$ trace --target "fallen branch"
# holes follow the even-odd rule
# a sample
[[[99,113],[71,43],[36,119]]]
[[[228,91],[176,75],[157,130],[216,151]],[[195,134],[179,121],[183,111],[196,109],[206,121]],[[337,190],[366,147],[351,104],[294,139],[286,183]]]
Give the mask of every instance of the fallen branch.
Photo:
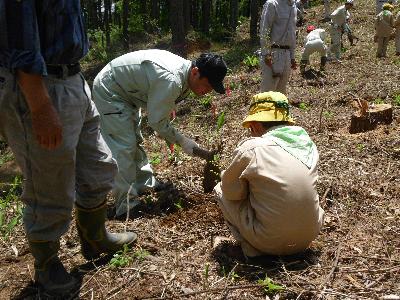
[[[320,286],[320,290],[321,289],[325,290],[325,287],[333,277],[336,270],[337,270],[338,266],[339,259],[340,255],[341,248],[341,244],[339,244],[337,249],[335,255],[334,261],[330,272],[323,282]]]
[[[218,288],[207,289],[181,294],[174,296],[161,297],[151,298],[140,298],[143,300],[158,300],[175,299],[178,297],[184,299],[188,296],[199,295],[199,294],[220,292],[226,290],[251,289],[249,288],[258,288],[262,287],[258,284],[248,284],[250,285],[245,285],[233,286]]]

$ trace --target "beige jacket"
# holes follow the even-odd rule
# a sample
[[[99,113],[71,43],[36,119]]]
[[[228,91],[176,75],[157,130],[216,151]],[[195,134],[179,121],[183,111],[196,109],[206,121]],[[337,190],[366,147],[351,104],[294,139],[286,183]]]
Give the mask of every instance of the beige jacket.
[[[247,139],[240,143],[234,152],[232,164],[222,173],[221,182],[214,189],[217,195],[218,202],[235,238],[242,242],[242,247],[245,255],[254,256],[263,254],[288,255],[305,250],[318,234],[322,225],[324,212],[319,203],[319,198],[316,190],[318,153],[314,145],[313,159],[307,164],[311,165],[310,169],[296,158],[279,146],[272,138],[266,134],[261,137]]]
[[[380,37],[389,37],[393,31],[394,25],[394,21],[393,14],[388,10],[383,10],[376,16],[375,23],[376,35]]]

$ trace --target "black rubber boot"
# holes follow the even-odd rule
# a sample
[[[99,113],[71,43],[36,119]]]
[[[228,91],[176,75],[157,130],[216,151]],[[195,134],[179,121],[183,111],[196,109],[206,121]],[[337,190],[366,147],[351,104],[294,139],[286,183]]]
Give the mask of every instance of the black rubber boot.
[[[117,233],[110,233],[106,230],[105,225],[107,210],[106,204],[105,202],[98,207],[91,209],[86,209],[76,205],[76,224],[81,243],[81,251],[86,260],[96,259],[103,253],[112,254],[122,249],[124,244],[128,245],[132,243],[137,239],[137,235],[133,232]]]
[[[325,71],[326,61],[327,63],[327,58],[326,56],[322,56],[320,62],[320,71],[323,72]]]
[[[34,277],[35,283],[42,287],[47,293],[54,295],[66,295],[70,293],[72,289],[77,287],[77,280],[68,273],[59,259],[57,255],[59,248],[59,242],[49,241],[29,241],[30,250],[35,260],[34,265],[35,271],[35,275]]]

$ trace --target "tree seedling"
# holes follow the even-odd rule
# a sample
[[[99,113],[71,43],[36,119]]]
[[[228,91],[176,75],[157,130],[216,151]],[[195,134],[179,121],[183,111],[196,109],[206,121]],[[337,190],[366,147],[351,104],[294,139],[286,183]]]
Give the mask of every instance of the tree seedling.
[[[174,206],[178,209],[180,210],[183,209],[183,202],[181,198],[177,199],[174,203]]]
[[[299,104],[299,108],[302,110],[308,110],[309,108],[309,107],[306,103],[302,102]]]
[[[375,104],[384,104],[384,100],[380,98],[376,98],[373,102]]]
[[[264,291],[268,294],[274,294],[283,290],[285,288],[277,284],[274,284],[272,280],[266,275],[264,280],[260,279],[258,280],[258,284],[259,284],[263,287]]]
[[[245,66],[249,69],[252,69],[258,66],[259,64],[259,60],[257,56],[253,55],[246,55],[245,59],[242,61]]]
[[[10,189],[4,197],[0,197],[0,232],[3,239],[7,240],[14,229],[17,225],[21,223],[23,211],[22,205],[19,197],[20,193],[20,188],[22,181],[21,176],[16,176],[12,184]]]
[[[118,268],[127,266],[132,260],[132,257],[131,257],[127,254],[129,250],[129,247],[125,244],[124,243],[123,249],[119,251],[114,254],[112,259],[110,260],[109,264],[111,267],[112,268]]]
[[[206,95],[208,96],[201,97],[199,101],[201,105],[205,108],[207,108],[207,109],[211,107],[212,102],[212,98],[214,98],[210,95]]]
[[[225,122],[225,112],[221,112],[218,117],[217,122],[217,131],[219,131],[221,129]]]
[[[364,149],[364,145],[362,144],[357,144],[357,146],[356,147],[359,152],[360,152]]]
[[[207,262],[205,265],[204,276],[204,280],[203,287],[204,289],[208,288],[209,282],[209,265]]]
[[[150,160],[150,164],[155,165],[159,164],[160,162],[161,164],[161,158],[159,154],[155,154]]]
[[[400,106],[400,94],[396,94],[394,97],[394,99],[393,102],[394,100],[394,105],[399,106]]]
[[[328,119],[329,119],[333,117],[333,112],[328,111],[324,111],[323,114],[324,117]]]
[[[13,153],[11,152],[7,152],[9,153],[6,153],[0,156],[0,167],[4,164],[14,159]]]
[[[136,251],[135,251],[133,255],[135,258],[141,262],[148,256],[151,254],[146,250],[144,249],[140,249]]]

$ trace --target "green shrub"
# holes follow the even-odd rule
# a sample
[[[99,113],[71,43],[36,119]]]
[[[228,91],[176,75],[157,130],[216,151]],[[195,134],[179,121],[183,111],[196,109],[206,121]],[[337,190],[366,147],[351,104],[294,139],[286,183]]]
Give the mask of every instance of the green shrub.
[[[16,226],[22,222],[23,207],[20,198],[22,179],[20,176],[16,176],[11,186],[11,187],[5,195],[0,197],[0,232],[3,239],[7,240],[13,231]]]

